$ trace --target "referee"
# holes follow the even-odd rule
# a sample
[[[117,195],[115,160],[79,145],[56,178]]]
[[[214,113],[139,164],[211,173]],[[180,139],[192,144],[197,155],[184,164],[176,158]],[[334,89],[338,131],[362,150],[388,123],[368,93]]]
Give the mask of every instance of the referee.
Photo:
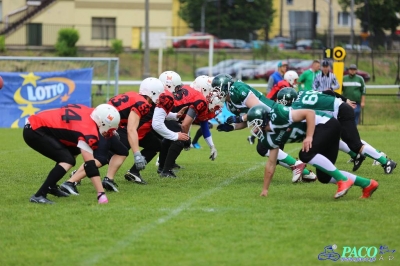
[[[325,60],[325,61],[322,62],[322,72],[318,73],[315,78],[314,81],[313,86],[313,90],[317,91],[334,90],[338,89],[340,86],[337,80],[335,75],[331,72],[330,71],[330,66],[329,62]]]

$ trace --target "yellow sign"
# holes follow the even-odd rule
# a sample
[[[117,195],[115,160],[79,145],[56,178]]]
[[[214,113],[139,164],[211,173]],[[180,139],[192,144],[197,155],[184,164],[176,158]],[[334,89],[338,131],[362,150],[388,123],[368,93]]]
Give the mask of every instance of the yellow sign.
[[[337,81],[338,82],[340,87],[336,90],[334,91],[340,94],[342,94],[342,86],[343,80],[344,66],[344,62],[334,62],[333,65],[333,73],[335,74]]]
[[[341,47],[335,47],[333,50],[333,59],[337,61],[343,61],[345,59],[346,53],[345,49]]]

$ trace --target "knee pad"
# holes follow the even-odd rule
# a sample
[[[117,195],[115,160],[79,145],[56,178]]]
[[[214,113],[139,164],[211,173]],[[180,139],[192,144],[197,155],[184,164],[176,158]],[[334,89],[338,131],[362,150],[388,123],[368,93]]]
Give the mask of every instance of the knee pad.
[[[84,169],[86,173],[86,175],[90,178],[97,176],[100,176],[100,174],[95,162],[95,160],[90,160],[84,163]]]

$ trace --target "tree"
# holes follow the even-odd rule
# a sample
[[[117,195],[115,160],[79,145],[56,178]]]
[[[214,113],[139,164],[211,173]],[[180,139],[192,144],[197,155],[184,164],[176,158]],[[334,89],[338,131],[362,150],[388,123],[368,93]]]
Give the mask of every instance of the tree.
[[[386,37],[384,30],[390,30],[393,36],[395,33],[396,29],[400,24],[400,19],[397,17],[396,12],[400,12],[400,0],[354,0],[355,4],[355,14],[357,18],[361,20],[361,25],[364,32],[371,31],[375,37],[375,44],[384,44]],[[342,6],[343,10],[349,10],[350,4],[350,0],[339,0],[340,5]]]
[[[263,29],[266,33],[270,29],[275,11],[272,6],[272,0],[180,0],[181,8],[179,12],[179,16],[195,31],[201,31],[201,16],[203,4],[205,6],[205,26],[206,32],[217,36],[221,38],[235,38],[247,40],[249,39],[249,34],[257,30]],[[268,37],[266,34],[266,40]]]

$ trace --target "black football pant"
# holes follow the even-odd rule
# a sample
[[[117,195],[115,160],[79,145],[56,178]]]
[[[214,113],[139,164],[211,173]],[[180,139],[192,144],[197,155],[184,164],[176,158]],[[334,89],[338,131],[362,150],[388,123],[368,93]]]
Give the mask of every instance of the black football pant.
[[[111,138],[107,139],[100,135],[100,138],[98,147],[94,152],[93,154],[95,159],[96,159],[100,162],[102,166],[108,164],[110,159],[114,154],[122,156],[128,156],[129,154],[129,150],[120,140],[117,136],[112,136]]]
[[[139,141],[139,147],[142,147],[141,153],[145,158],[147,163],[149,163],[161,149],[161,141],[158,137],[156,133],[153,131],[149,131],[145,136],[145,137],[140,140]],[[129,149],[130,149],[130,143],[129,145],[127,130],[124,128],[119,128],[117,131],[120,136],[120,139],[123,144]],[[134,164],[129,171],[134,172],[138,172]]]
[[[34,131],[28,123],[24,128],[23,133],[23,137],[28,146],[48,158],[56,162],[55,166],[49,173],[46,179],[40,188],[35,195],[37,197],[42,196],[46,197],[50,187],[55,187],[57,183],[66,173],[65,169],[58,164],[62,162],[67,163],[73,166],[76,164],[75,156],[80,153],[80,149],[76,147],[68,147],[63,144],[52,136],[45,134],[45,132],[39,129]]]
[[[335,118],[331,118],[329,121],[324,124],[318,124],[315,128],[312,144],[312,148],[307,152],[300,151],[299,156],[300,160],[307,163],[317,154],[321,154],[334,164],[335,164],[338,154],[338,150],[340,138],[341,130],[340,123]],[[317,168],[316,172],[318,180],[322,183],[327,183],[331,180],[331,176],[322,171]]]
[[[164,173],[172,169],[174,165],[176,160],[180,154],[183,149],[183,142],[178,140],[176,141],[169,140],[167,139],[163,139],[161,147],[161,149],[159,157],[159,169],[163,169]],[[171,120],[166,120],[165,123],[166,127],[170,130],[174,132],[181,132],[181,125],[179,122]]]
[[[342,140],[346,143],[353,152],[358,153],[363,145],[361,141],[359,133],[355,121],[355,117],[353,108],[349,104],[343,103],[339,106],[338,115],[338,121],[340,122],[341,132],[341,136]]]

